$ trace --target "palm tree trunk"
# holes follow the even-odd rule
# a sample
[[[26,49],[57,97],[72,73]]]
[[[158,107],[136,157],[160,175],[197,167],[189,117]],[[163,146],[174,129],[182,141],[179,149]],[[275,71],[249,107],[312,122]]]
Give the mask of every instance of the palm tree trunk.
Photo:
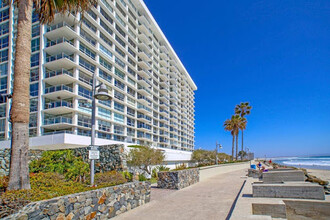
[[[30,93],[29,89],[30,67],[31,48],[32,6],[32,0],[20,0],[18,3],[18,17],[17,32],[16,47],[14,69],[14,86],[13,90],[11,114],[12,130],[11,155],[10,166],[10,171],[8,188],[9,190],[20,189],[30,189],[28,161],[29,139],[29,123]]]
[[[241,130],[242,132],[242,147],[241,145],[242,151],[241,160],[243,160],[243,153],[244,149],[243,144],[243,129]]]
[[[238,158],[238,132],[236,135],[236,161]]]
[[[234,147],[235,139],[235,135],[231,135],[233,136],[232,143],[232,155],[231,159],[233,162],[234,156]]]

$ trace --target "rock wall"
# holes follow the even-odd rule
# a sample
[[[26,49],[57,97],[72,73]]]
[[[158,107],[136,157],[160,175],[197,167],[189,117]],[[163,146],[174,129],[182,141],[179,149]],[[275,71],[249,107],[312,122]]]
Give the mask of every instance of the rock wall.
[[[5,149],[0,149],[0,176],[5,176],[9,175],[10,159],[10,149],[8,148],[3,148]],[[29,153],[30,161],[38,158],[41,157],[42,151],[40,150],[30,150]]]
[[[103,172],[113,170],[117,170],[121,171],[127,169],[126,157],[124,150],[124,145],[108,145],[99,147],[100,155],[100,159],[95,161],[95,172]],[[10,149],[6,148],[4,149],[0,149],[0,176],[9,175],[10,153]],[[74,155],[82,157],[85,162],[89,163],[91,161],[88,159],[89,151],[88,153],[89,147],[84,147],[82,148],[75,148],[69,149],[74,152]],[[30,150],[29,153],[30,161],[40,158],[42,154],[43,150]]]
[[[63,220],[68,219],[72,220],[79,219],[85,219],[89,220],[94,219],[108,219],[142,205],[150,201],[150,194],[151,186],[149,182],[134,182],[100,189],[60,197],[48,200],[30,203],[17,213],[3,219],[12,219],[52,219]]]
[[[191,168],[193,169],[188,169],[176,171],[170,171],[158,172],[158,180],[157,185],[159,188],[174,189],[181,189],[196,183],[199,182],[200,175],[199,170],[199,168]]]

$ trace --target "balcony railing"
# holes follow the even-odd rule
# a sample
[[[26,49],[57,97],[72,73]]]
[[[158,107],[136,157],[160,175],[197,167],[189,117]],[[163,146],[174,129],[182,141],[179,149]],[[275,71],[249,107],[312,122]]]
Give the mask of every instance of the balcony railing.
[[[74,30],[74,26],[72,26],[70,25],[65,22],[62,22],[55,25],[49,26],[47,28],[47,32],[49,32],[62,27],[68,27],[73,30]]]
[[[72,61],[74,60],[74,56],[72,55],[68,55],[64,53],[62,53],[55,55],[51,56],[47,56],[46,58],[46,62],[51,62],[57,60],[66,58]]]
[[[51,71],[47,71],[45,74],[45,78],[49,78],[60,75],[68,75],[72,77],[73,77],[73,73],[71,71],[64,69],[58,69],[60,70]]]
[[[54,86],[46,88],[45,90],[45,94],[59,91],[66,91],[73,92],[73,89],[72,88],[65,85],[57,85],[59,86]]]
[[[63,37],[64,38],[60,38],[52,41],[48,41],[46,45],[46,47],[50,47],[58,44],[67,42],[68,43],[71,45],[75,45],[73,44],[73,40],[69,40]]]
[[[45,104],[45,109],[48,109],[60,107],[67,107],[72,108],[73,104],[72,106],[72,102],[65,101],[61,100],[63,101],[57,101],[46,103]]]
[[[44,120],[44,125],[50,125],[63,123],[72,124],[72,118],[64,117],[62,116],[58,116],[60,117],[56,117],[47,119]]]

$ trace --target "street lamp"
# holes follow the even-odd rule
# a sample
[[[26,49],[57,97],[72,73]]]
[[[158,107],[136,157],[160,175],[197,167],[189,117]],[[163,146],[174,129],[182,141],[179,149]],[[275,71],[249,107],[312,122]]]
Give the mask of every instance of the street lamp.
[[[216,165],[218,165],[218,146],[220,151],[221,148],[222,150],[222,145],[217,143],[216,141]]]
[[[94,178],[95,170],[94,172],[95,163],[95,159],[98,159],[99,155],[98,147],[96,146],[95,145],[95,133],[96,113],[96,99],[104,101],[110,100],[111,96],[108,94],[108,90],[104,84],[102,83],[98,85],[96,85],[96,75],[94,72],[93,76],[92,93],[92,111],[91,132],[91,143],[89,155],[89,159],[91,160],[91,168],[90,172],[91,180],[91,186],[95,185],[94,184]],[[100,88],[97,90],[96,92],[96,88]]]

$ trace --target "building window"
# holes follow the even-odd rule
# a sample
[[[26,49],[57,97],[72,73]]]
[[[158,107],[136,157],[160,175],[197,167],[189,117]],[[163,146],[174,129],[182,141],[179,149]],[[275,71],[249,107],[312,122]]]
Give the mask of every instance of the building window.
[[[31,69],[30,72],[30,82],[38,81],[39,79],[39,68],[34,68],[36,69]]]
[[[30,96],[35,97],[33,96],[38,96],[39,92],[38,94],[39,90],[39,83],[33,83],[35,84],[30,84]]]
[[[91,126],[91,119],[90,117],[79,114],[78,115],[78,125],[84,127],[90,128]]]
[[[0,62],[3,62],[8,60],[8,49],[1,51],[0,54]]]
[[[124,116],[120,114],[116,113],[114,113],[114,121],[120,123],[124,123]]]
[[[89,99],[92,99],[92,91],[91,91],[84,87],[80,85],[79,86],[78,91],[78,95],[82,96]]]
[[[82,52],[94,60],[95,60],[95,58],[96,54],[90,49],[86,46],[84,44],[80,43],[80,51]]]
[[[9,36],[6,36],[0,39],[0,49],[2,49],[6,47],[8,47],[9,43]]]
[[[40,39],[38,38],[34,39],[31,41],[31,51],[34,52],[39,50],[40,48]]]
[[[112,59],[113,55],[110,51],[101,44],[100,45],[100,51],[103,53],[111,59]]]
[[[100,56],[100,61],[99,61],[101,65],[110,71],[112,71],[112,65],[104,59],[101,57]]]
[[[112,76],[108,74],[104,71],[100,69],[99,70],[99,75],[101,78],[106,80],[107,82],[112,83]]]
[[[80,57],[79,58],[79,65],[94,73],[95,69],[95,65],[92,64],[84,59]]]
[[[98,130],[109,132],[111,132],[111,123],[106,121],[100,120],[98,120]]]
[[[29,126],[30,128],[37,127],[37,114],[30,114],[29,121]]]
[[[108,119],[112,120],[111,119],[111,111],[107,109],[100,107],[98,107],[98,115],[103,118]]]
[[[6,117],[6,104],[2,104],[1,106],[0,104],[0,117]]]
[[[39,53],[37,53],[32,55],[31,56],[31,67],[39,66]]]

